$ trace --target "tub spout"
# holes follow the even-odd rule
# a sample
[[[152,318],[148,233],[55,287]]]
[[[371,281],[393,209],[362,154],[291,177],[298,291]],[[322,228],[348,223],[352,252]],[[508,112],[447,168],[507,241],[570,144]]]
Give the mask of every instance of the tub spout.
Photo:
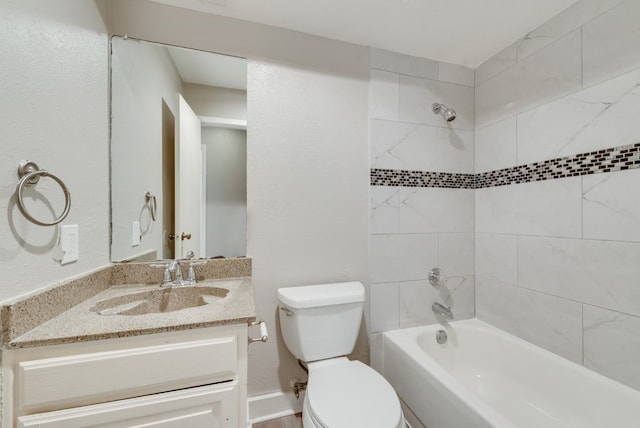
[[[453,320],[453,314],[451,310],[443,305],[435,301],[432,305],[432,309],[434,313],[442,315],[448,321],[449,321]]]

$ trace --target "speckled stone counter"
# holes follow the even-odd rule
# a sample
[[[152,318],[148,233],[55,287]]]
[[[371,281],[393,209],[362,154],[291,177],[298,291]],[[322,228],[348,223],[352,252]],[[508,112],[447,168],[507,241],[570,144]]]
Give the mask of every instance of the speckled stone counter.
[[[255,321],[255,310],[251,282],[251,259],[237,259],[209,260],[205,266],[199,266],[196,272],[199,287],[215,287],[228,290],[223,297],[205,298],[198,306],[166,312],[137,315],[101,314],[94,309],[98,303],[119,296],[161,289],[162,269],[154,268],[145,263],[111,265],[46,289],[39,293],[4,304],[0,311],[2,322],[2,347],[7,348],[16,348],[51,345],[181,330]],[[171,289],[164,288],[162,293],[170,293]]]

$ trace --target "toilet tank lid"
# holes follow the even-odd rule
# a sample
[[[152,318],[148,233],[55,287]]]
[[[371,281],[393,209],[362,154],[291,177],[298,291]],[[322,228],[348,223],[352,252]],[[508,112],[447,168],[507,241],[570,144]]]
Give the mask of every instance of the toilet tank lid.
[[[324,284],[294,287],[280,288],[277,291],[278,300],[282,303],[292,308],[299,309],[360,302],[364,302],[364,286],[359,282],[345,282],[341,283]]]

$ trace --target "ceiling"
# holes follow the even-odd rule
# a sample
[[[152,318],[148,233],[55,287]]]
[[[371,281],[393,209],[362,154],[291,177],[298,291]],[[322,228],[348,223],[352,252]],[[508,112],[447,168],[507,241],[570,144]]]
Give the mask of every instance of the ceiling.
[[[247,72],[246,59],[242,58],[207,52],[176,47],[168,46],[167,49],[180,75],[183,82],[210,86],[214,86],[242,90],[246,90]]]
[[[343,41],[441,61],[464,65],[474,68],[536,27],[577,1],[573,0],[151,0],[157,2],[213,14],[221,15],[293,30]]]

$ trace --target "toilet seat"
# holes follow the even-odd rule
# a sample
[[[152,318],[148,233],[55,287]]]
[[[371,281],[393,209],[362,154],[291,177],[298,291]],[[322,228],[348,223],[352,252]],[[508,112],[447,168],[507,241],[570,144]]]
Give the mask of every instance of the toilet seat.
[[[350,361],[343,357],[309,364],[309,380],[304,405],[310,420],[319,428],[398,428],[403,427],[404,421],[398,397],[389,383],[378,373],[368,366],[358,361]]]

